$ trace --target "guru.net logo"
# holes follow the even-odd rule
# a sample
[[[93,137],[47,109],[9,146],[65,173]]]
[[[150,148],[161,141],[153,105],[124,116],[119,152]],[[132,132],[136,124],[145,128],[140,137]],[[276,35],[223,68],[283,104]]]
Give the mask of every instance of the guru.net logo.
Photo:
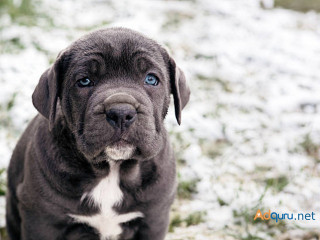
[[[283,213],[271,212],[271,210],[268,211],[262,214],[261,210],[259,208],[256,213],[254,219],[255,220],[259,220],[257,219],[264,220],[268,220],[272,219],[276,221],[277,222],[280,220],[304,220],[309,221],[316,220],[316,215],[314,212],[308,213]]]

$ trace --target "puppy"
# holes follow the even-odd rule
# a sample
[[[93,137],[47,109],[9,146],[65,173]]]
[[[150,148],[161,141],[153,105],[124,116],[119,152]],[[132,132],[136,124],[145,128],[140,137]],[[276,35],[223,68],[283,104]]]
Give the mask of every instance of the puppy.
[[[14,150],[8,171],[8,185],[6,215],[8,235],[11,240],[89,240],[130,239],[159,240],[164,239],[168,227],[170,207],[175,196],[176,184],[175,160],[163,122],[168,110],[171,94],[173,95],[176,119],[180,125],[181,119],[181,111],[188,102],[190,93],[183,73],[164,49],[154,41],[132,30],[121,28],[111,28],[93,32],[81,38],[59,54],[53,66],[44,72],[32,96],[34,106],[40,113],[30,123]]]

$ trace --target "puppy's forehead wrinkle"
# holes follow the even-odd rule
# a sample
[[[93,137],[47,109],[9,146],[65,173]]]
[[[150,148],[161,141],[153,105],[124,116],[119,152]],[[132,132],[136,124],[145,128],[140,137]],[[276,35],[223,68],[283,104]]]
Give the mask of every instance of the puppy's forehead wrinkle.
[[[86,35],[75,42],[69,47],[74,51],[72,52],[77,52],[80,57],[86,57],[99,56],[104,59],[110,58],[110,57],[115,59],[124,58],[130,59],[131,61],[136,59],[137,57],[142,56],[154,59],[158,62],[163,60],[163,58],[160,45],[154,41],[138,33],[134,32],[129,33],[129,35],[127,31],[122,32],[118,30],[120,29],[115,30],[107,29],[105,30],[98,31],[94,34],[90,34]]]
[[[69,72],[72,72],[72,75],[77,76],[77,75],[84,76],[88,76],[89,73],[92,73],[96,75],[100,75],[105,73],[106,65],[106,61],[100,56],[95,55],[91,57],[77,58],[76,58],[72,67],[71,66]]]
[[[85,51],[84,53],[80,54],[87,59],[97,59],[104,60],[104,56],[105,57],[102,51],[97,50],[99,49],[94,49],[94,51]]]
[[[106,105],[110,105],[114,103],[127,103],[132,105],[137,109],[138,109],[140,105],[136,99],[131,95],[126,93],[127,92],[120,92],[113,94],[105,99],[103,103],[104,103],[105,107]]]
[[[116,84],[109,84],[101,87],[96,90],[95,94],[91,96],[91,99],[88,105],[87,110],[88,112],[92,111],[98,113],[103,113],[104,109],[103,110],[103,105],[108,103],[112,103],[115,101],[129,103],[139,109],[141,108],[143,109],[147,108],[148,109],[153,105],[147,94],[141,91],[135,84],[129,85],[126,87],[120,87]]]
[[[166,73],[166,64],[163,58],[160,47],[151,41],[152,42],[147,41],[146,39],[135,36],[130,36],[124,35],[123,39],[111,38],[107,36],[104,38],[100,36],[98,37],[94,35],[90,35],[86,38],[79,40],[81,44],[73,44],[71,48],[75,50],[76,53],[73,58],[73,66],[69,68],[73,72],[79,72],[85,74],[92,73],[100,78],[104,78],[106,79],[132,76],[132,74],[141,73],[146,73],[149,69],[149,71],[158,73],[163,80]],[[96,64],[91,63],[96,59]],[[141,41],[144,43],[141,47]]]

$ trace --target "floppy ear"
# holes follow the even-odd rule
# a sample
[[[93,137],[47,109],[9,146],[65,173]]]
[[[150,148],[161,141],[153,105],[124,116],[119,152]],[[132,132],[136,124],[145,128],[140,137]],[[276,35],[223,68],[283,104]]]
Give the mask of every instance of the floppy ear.
[[[41,76],[39,82],[34,91],[32,95],[32,100],[33,104],[40,114],[49,120],[49,129],[51,130],[53,126],[55,119],[57,105],[60,79],[59,78],[59,70],[60,66],[61,56],[59,56],[53,66],[46,70]]]
[[[181,112],[182,110],[188,102],[190,97],[190,90],[187,84],[185,76],[182,70],[178,67],[176,65],[175,61],[171,58],[170,57],[169,64],[170,75],[171,93],[173,94],[176,118],[179,125],[181,124]]]

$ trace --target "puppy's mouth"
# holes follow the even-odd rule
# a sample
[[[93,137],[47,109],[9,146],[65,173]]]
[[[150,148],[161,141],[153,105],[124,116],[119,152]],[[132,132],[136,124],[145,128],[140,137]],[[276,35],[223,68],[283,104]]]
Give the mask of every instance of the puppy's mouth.
[[[105,152],[109,159],[112,160],[116,161],[121,160],[126,160],[131,158],[135,151],[136,147],[122,139],[118,141],[113,143],[106,147]]]

